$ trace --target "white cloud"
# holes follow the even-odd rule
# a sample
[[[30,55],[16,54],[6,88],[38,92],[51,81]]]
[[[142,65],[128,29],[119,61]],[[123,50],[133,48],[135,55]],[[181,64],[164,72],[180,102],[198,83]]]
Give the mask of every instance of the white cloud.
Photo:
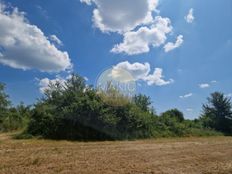
[[[182,99],[188,98],[194,95],[191,93],[189,93],[182,96],[178,96]]]
[[[203,89],[205,88],[209,88],[211,86],[207,83],[202,83],[204,84],[199,84],[199,87]]]
[[[163,73],[163,70],[160,68],[155,68],[154,72],[146,77],[145,76],[145,80],[146,80],[148,85],[152,85],[161,86],[168,85],[174,82],[174,80],[173,79],[167,80],[162,79],[164,78],[164,77],[162,73]]]
[[[211,87],[211,86],[216,84],[218,82],[215,80],[210,81],[209,83],[205,83],[199,84],[199,87],[202,88],[202,89]]]
[[[39,86],[40,92],[43,94],[48,88],[49,90],[49,85],[52,84],[50,85],[55,85],[57,82],[64,85],[66,81],[66,79],[63,79],[59,77],[58,77],[54,79],[52,79],[44,78],[39,80]]]
[[[212,80],[211,83],[217,83],[217,81],[216,80]]]
[[[191,8],[188,13],[185,17],[186,22],[188,23],[192,23],[195,19],[195,18],[193,14],[194,11],[193,8]]]
[[[143,63],[145,64],[139,63],[137,62],[132,64],[127,61],[119,63],[117,65],[113,67],[113,70],[120,70],[122,69],[128,72],[133,76],[134,80],[138,80],[143,79],[149,74],[150,70],[150,64],[148,63]]]
[[[110,73],[109,71],[108,77],[109,77],[117,81],[122,83],[126,83],[135,81],[135,79],[131,73],[122,68],[116,68],[116,67],[112,69]]]
[[[148,63],[143,63],[145,64],[139,63],[137,62],[132,64],[127,61],[123,62],[122,62],[113,67],[113,69],[118,70],[124,70],[130,73],[134,79],[136,81],[141,80],[147,82],[148,85],[151,85],[162,86],[170,84],[174,82],[172,79],[168,80],[164,80],[163,71],[161,68],[155,68],[154,72],[151,75],[150,73],[151,69],[150,68],[150,64]]]
[[[227,97],[232,97],[232,93],[230,93],[225,96]]]
[[[140,25],[149,23],[153,21],[152,12],[155,11],[158,4],[158,0],[103,0],[79,0],[89,5],[94,4],[96,8],[93,11],[93,19],[94,25],[98,28],[103,32],[118,32],[120,33],[132,30],[138,26]]]
[[[72,75],[70,74],[65,77],[59,76],[61,75],[56,75],[56,77],[52,79],[46,78],[40,79],[36,78],[37,82],[38,80],[39,89],[42,94],[44,94],[44,93],[48,88],[49,90],[49,85],[56,85],[54,84],[58,83],[62,85],[66,85],[65,84],[67,81],[68,80],[72,78]]]
[[[86,3],[87,5],[91,5],[92,4],[92,0],[80,0],[81,3]]]
[[[194,110],[191,108],[187,108],[186,111],[188,112],[192,112]]]
[[[84,76],[86,77],[83,77],[85,81],[88,81],[89,80],[88,77]]]
[[[63,44],[61,40],[55,35],[50,35],[49,39],[54,42],[54,43],[59,45],[62,46]]]
[[[39,87],[40,93],[43,94],[45,93],[47,89],[50,89],[50,85],[56,85],[56,83],[59,83],[61,85],[62,89],[65,89],[66,83],[69,80],[74,76],[70,74],[69,74],[65,76],[56,75],[56,77],[52,79],[46,78],[41,79],[37,78],[34,79],[36,80]],[[88,81],[88,78],[87,77],[83,77],[85,81]],[[84,90],[89,87],[86,83],[86,88]]]
[[[51,43],[40,29],[36,26],[29,23],[25,16],[24,12],[19,12],[17,8],[13,8],[12,11],[7,11],[4,5],[0,1],[0,59],[0,63],[11,67],[25,70],[32,69],[37,69],[41,71],[52,72],[57,72],[66,70],[72,67],[71,61],[67,52],[60,51],[55,45]]]
[[[133,55],[145,53],[149,52],[152,47],[159,47],[164,44],[165,44],[168,34],[172,32],[172,28],[170,19],[159,16],[154,17],[154,12],[158,13],[157,7],[159,0],[81,0],[79,1],[88,5],[92,5],[96,8],[93,11],[93,19],[94,26],[104,33],[116,32],[123,36],[123,41],[113,46],[110,52],[117,53],[124,53],[128,55]],[[171,45],[173,48],[172,49],[179,47],[183,41],[183,37],[180,36],[175,44]]]
[[[182,45],[184,40],[183,39],[183,35],[179,35],[177,38],[176,42],[175,43],[169,42],[164,46],[165,53],[166,52],[168,52],[173,50],[181,46]]]
[[[167,38],[167,34],[171,32],[172,30],[171,22],[169,18],[162,18],[161,16],[157,16],[154,20],[154,23],[150,26],[152,27],[142,27],[140,28],[136,31],[130,31],[123,34],[124,38],[122,43],[115,45],[111,51],[111,52],[118,53],[125,53],[129,55],[133,55],[138,54],[149,52],[151,46],[155,47],[159,47],[160,45],[164,44]]]

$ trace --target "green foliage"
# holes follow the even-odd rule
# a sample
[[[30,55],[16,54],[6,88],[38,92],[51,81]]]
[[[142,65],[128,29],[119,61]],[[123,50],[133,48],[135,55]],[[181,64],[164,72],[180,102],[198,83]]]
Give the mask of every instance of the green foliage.
[[[199,120],[195,119],[196,120],[185,120],[182,112],[177,109],[171,109],[161,114],[161,115],[156,123],[155,129],[158,130],[157,136],[168,137],[173,137],[192,136],[211,136],[222,135],[218,132],[208,128],[204,128]]]
[[[128,139],[133,139],[155,137],[191,136],[216,135],[217,133],[209,129],[204,128],[199,120],[185,120],[182,112],[177,109],[172,109],[162,113],[160,117],[156,116],[154,110],[150,109],[150,98],[140,94],[131,99],[119,93],[117,90],[110,87],[105,91],[97,91],[90,87],[86,86],[83,79],[77,75],[73,75],[72,78],[67,81],[65,85],[58,83],[51,85],[49,89],[47,90],[43,99],[35,105],[28,128],[26,133],[35,136],[41,136],[45,138],[60,139],[85,140],[105,140]]]
[[[184,136],[186,133],[186,125],[184,124],[183,123],[184,120],[183,113],[176,109],[171,109],[173,110],[169,110],[161,114],[161,116],[159,118],[159,126],[162,131],[161,132],[162,136]]]
[[[93,140],[116,139],[125,139],[144,138],[152,136],[152,129],[153,125],[152,118],[153,117],[150,113],[142,111],[142,110],[126,98],[112,90],[106,94],[102,93],[99,93],[90,87],[86,87],[83,79],[77,75],[73,75],[71,79],[64,85],[59,84],[51,85],[49,89],[46,92],[46,97],[36,104],[28,128],[28,133],[35,135],[39,135],[47,138],[62,139]]]
[[[5,88],[5,85],[1,83],[0,84],[0,111],[4,111],[5,110],[9,107],[10,103],[10,101],[8,99],[8,95],[4,92]]]
[[[104,102],[110,105],[115,106],[121,106],[129,104],[131,99],[128,97],[120,93],[117,89],[117,88],[112,85],[110,81],[107,85],[105,90],[104,91],[102,90],[97,90],[98,95],[99,95]]]
[[[183,122],[184,120],[184,116],[182,112],[177,109],[172,109],[170,110],[169,110],[161,114],[161,118],[162,117],[167,120],[169,119],[173,119],[177,121],[178,122]]]
[[[188,128],[185,136],[191,137],[192,136],[198,137],[207,136],[223,136],[223,133],[210,129],[200,128]]]
[[[26,128],[27,125],[29,121],[30,115],[30,107],[26,106],[22,103],[15,108],[13,107],[9,109],[8,109],[4,116],[2,120],[1,129],[1,131],[11,131],[18,130]]]
[[[135,95],[133,98],[134,103],[142,110],[146,112],[148,112],[150,110],[150,106],[152,103],[150,97],[149,97],[145,95],[139,94],[140,95]]]
[[[5,87],[4,85],[0,83],[0,131],[11,131],[25,128],[28,123],[28,122],[30,115],[30,107],[25,106],[23,103],[21,103],[16,107],[11,107],[10,102],[8,98],[8,95],[4,92]]]
[[[5,85],[1,83],[0,84],[0,131],[2,128],[1,129],[2,125],[2,124],[5,117],[7,113],[9,105],[10,105],[10,103],[8,99],[8,95],[6,95],[5,91],[4,93]]]
[[[212,93],[210,97],[208,99],[207,97],[208,103],[203,105],[203,113],[201,119],[203,126],[205,127],[214,129],[218,131],[225,132],[223,133],[232,135],[232,107],[230,99],[224,95],[225,94],[218,92],[214,92],[216,93]]]
[[[10,105],[10,103],[8,99],[8,95],[6,94],[4,90],[5,90],[5,85],[1,83],[0,84],[0,131],[3,130],[3,123],[5,118],[8,114],[8,109]]]
[[[44,138],[57,139],[82,140],[115,140],[134,139],[156,137],[198,136],[208,136],[221,135],[221,133],[216,131],[221,131],[227,134],[231,134],[231,105],[230,100],[220,93],[214,93],[208,100],[208,104],[203,106],[203,115],[200,119],[190,120],[185,120],[182,112],[177,109],[172,109],[165,112],[158,116],[155,114],[155,110],[151,106],[151,98],[141,94],[137,95],[132,98],[125,96],[115,89],[110,87],[105,91],[98,91],[86,85],[84,79],[78,75],[74,75],[64,84],[58,83],[50,84],[44,95],[32,108],[21,103],[15,107],[11,107],[8,97],[4,91],[4,85],[0,84],[0,131],[5,131],[24,130],[22,134],[17,134],[14,138],[30,138],[35,136]]]

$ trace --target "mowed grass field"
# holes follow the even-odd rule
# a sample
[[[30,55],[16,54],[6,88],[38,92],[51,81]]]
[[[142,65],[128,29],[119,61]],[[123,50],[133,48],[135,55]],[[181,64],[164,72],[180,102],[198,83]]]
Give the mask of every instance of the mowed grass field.
[[[92,173],[97,174],[112,173],[119,174],[165,173],[176,174],[187,173],[185,174],[214,173],[223,173],[232,174],[232,137],[217,137],[195,138],[177,138],[150,140],[128,141],[102,142],[79,142],[61,141],[39,140],[34,139],[30,140],[13,140],[9,134],[0,134],[0,174],[48,174],[63,173],[90,174]]]

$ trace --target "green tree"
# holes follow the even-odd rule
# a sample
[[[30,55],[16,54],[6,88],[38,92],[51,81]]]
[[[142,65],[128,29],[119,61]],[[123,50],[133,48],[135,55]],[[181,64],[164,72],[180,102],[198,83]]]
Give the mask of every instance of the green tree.
[[[184,116],[182,112],[177,109],[172,109],[170,110],[169,110],[161,114],[162,117],[173,118],[177,120],[175,121],[182,122],[184,121]]]
[[[10,101],[8,100],[8,96],[5,92],[4,89],[5,91],[5,85],[1,83],[0,84],[0,112],[2,112],[6,110],[7,110],[10,105]]]
[[[8,110],[10,105],[10,101],[8,100],[8,96],[5,92],[4,89],[5,91],[5,85],[1,83],[0,84],[0,130],[4,129],[3,128],[3,120],[7,117],[8,113]]]
[[[150,111],[150,106],[152,103],[150,97],[145,95],[139,94],[140,95],[135,95],[133,98],[134,103],[141,109],[146,112]]]
[[[7,131],[20,130],[26,128],[30,118],[31,113],[30,106],[26,106],[22,103],[21,102],[18,106],[14,107],[10,107],[7,111],[2,121],[2,125],[1,127],[2,131]]]
[[[227,134],[232,134],[232,107],[231,103],[230,98],[226,97],[223,93],[217,92],[213,92],[207,99],[208,102],[207,103],[203,105],[203,113],[201,119],[203,123],[204,126],[207,127],[215,129],[215,130],[223,132]]]
[[[164,136],[184,136],[186,133],[186,127],[184,123],[184,117],[182,112],[177,109],[171,109],[161,114],[160,118],[159,116],[160,125],[162,128],[164,134],[167,134]]]

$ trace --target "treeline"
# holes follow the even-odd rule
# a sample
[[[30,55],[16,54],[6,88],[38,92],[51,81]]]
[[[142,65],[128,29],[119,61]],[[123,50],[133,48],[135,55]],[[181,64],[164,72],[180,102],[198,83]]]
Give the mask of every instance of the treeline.
[[[84,79],[78,75],[74,75],[64,84],[58,83],[50,84],[43,97],[36,103],[32,106],[26,106],[22,103],[16,107],[12,107],[8,97],[4,91],[4,85],[0,84],[0,131],[5,131],[22,130],[22,133],[17,137],[29,137],[36,136],[44,138],[55,139],[84,140],[114,140],[133,139],[157,137],[190,136],[228,135],[232,135],[232,106],[229,98],[223,94],[218,92],[212,93],[207,102],[202,108],[202,114],[198,119],[192,120],[186,120],[182,112],[177,109],[172,109],[158,115],[152,107],[150,98],[141,94],[135,96],[131,98],[121,95],[117,90],[110,88],[103,92],[95,89],[86,85]]]
[[[4,91],[5,87],[6,86],[1,83],[0,84],[0,131],[4,132],[16,130],[21,130],[26,128],[28,124],[31,117],[32,109],[30,106],[27,106],[22,103],[15,107],[12,107],[9,97]]]

